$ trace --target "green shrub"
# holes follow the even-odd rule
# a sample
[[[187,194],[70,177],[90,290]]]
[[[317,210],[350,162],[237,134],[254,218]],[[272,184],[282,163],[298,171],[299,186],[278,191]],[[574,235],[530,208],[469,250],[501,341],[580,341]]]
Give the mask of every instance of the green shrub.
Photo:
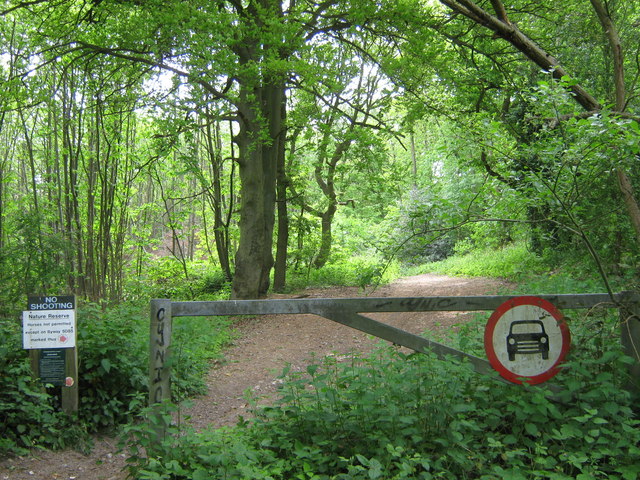
[[[139,307],[127,305],[104,309],[94,304],[88,304],[78,310],[78,337],[80,416],[94,431],[114,426],[127,421],[130,410],[140,404],[147,390],[148,366],[148,314]]]
[[[95,305],[87,305],[77,315],[82,320],[79,324],[80,376],[81,416],[96,429],[110,427],[125,422],[145,404],[148,391],[149,318],[147,305],[125,304],[104,310]],[[176,401],[205,392],[204,377],[210,366],[210,360],[220,357],[222,349],[231,340],[230,321],[227,317],[206,318],[202,317],[186,318],[180,317],[173,320],[172,341],[172,393]]]
[[[227,317],[178,317],[173,320],[172,345],[172,353],[174,360],[172,371],[172,393],[175,400],[180,400],[206,392],[205,377],[211,366],[211,361],[222,357],[222,351],[232,340],[235,335],[232,329],[232,320]]]
[[[588,358],[572,364],[558,377],[565,391],[557,401],[542,387],[506,385],[488,377],[475,374],[468,365],[419,354],[405,355],[388,347],[370,358],[358,358],[342,363],[330,356],[319,364],[309,365],[304,372],[284,371],[280,400],[276,405],[260,409],[254,422],[242,422],[233,430],[213,431],[168,438],[150,458],[132,457],[132,471],[137,478],[191,479],[196,478],[345,479],[482,479],[497,478],[610,479],[635,479],[640,472],[640,424],[634,417],[630,395],[622,387],[625,360],[616,349],[607,350],[600,358]],[[144,445],[150,437],[143,426],[138,439]]]
[[[18,321],[0,320],[0,329],[4,332],[0,347],[0,454],[21,454],[32,447],[60,448],[76,444],[87,439],[86,432],[108,429],[129,421],[143,409],[147,402],[149,317],[147,305],[125,304],[104,309],[96,304],[87,304],[78,309],[79,405],[78,418],[73,419],[60,412],[59,388],[44,389],[32,376],[27,354],[21,345],[21,329]],[[173,352],[172,379],[174,399],[178,401],[205,391],[204,375],[208,371],[211,360],[220,356],[222,348],[231,340],[230,320],[225,317],[205,318],[175,318],[172,342]]]
[[[75,420],[60,412],[54,396],[50,395],[44,387],[32,377],[27,351],[22,349],[20,327],[18,322],[4,319],[0,321],[2,336],[0,343],[0,396],[0,457],[12,454],[25,454],[28,449],[36,447],[61,448],[81,444],[87,440],[83,426],[78,424]]]
[[[374,356],[341,362],[332,356],[297,373],[288,368],[282,375],[281,398],[275,405],[258,410],[256,420],[242,421],[234,429],[201,433],[181,432],[182,436],[166,438],[161,450],[147,459],[132,457],[132,470],[138,478],[204,478],[213,471],[218,478],[325,479],[483,479],[502,478],[525,479],[636,479],[640,473],[640,424],[636,418],[637,402],[625,389],[628,379],[626,368],[630,359],[620,354],[617,312],[605,308],[564,312],[572,330],[573,347],[563,370],[551,381],[563,390],[554,396],[543,386],[532,387],[503,384],[492,378],[475,374],[465,363],[440,361],[429,355],[405,355],[392,349],[383,349]],[[597,289],[595,283],[559,273],[531,280],[519,293],[561,293]],[[482,334],[487,317],[486,313],[460,326],[454,345],[468,352],[483,355]],[[149,427],[139,426],[138,435],[149,438]]]
[[[143,274],[139,276],[132,275],[128,279],[126,289],[126,299],[131,300],[147,300],[151,298],[166,298],[183,301],[194,300],[212,300],[228,298],[230,291],[230,284],[219,267],[211,263],[195,262],[186,262],[186,275],[183,264],[174,257],[161,257],[149,261]]]
[[[605,291],[605,287],[602,282],[601,278],[597,275],[579,274],[575,269],[569,268],[562,268],[544,275],[533,276],[528,276],[514,288],[513,292],[519,294],[552,294],[587,293],[601,293]]]

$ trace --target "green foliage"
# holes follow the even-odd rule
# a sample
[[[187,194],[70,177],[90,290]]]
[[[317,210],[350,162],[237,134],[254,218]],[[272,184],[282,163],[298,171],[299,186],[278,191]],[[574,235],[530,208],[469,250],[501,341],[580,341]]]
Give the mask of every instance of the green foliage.
[[[148,332],[149,326],[148,305],[123,305],[105,310],[93,305],[85,306],[77,315],[81,320],[79,327],[79,347],[81,358],[80,367],[81,417],[96,430],[117,425],[127,421],[145,403],[148,386]],[[230,320],[225,317],[204,318],[179,317],[173,320],[172,341],[172,381],[174,400],[178,401],[205,392],[204,374],[208,371],[211,360],[219,358],[223,347],[231,341]]]
[[[0,319],[0,329],[3,333],[0,342],[0,415],[0,457],[12,454],[25,454],[30,448],[62,448],[72,446],[80,446],[88,441],[84,424],[80,426],[76,420],[60,412],[56,401],[39,382],[33,379],[27,355],[21,344],[21,331],[18,323],[10,320]]]
[[[597,358],[589,357],[574,360],[558,378],[565,390],[556,401],[545,388],[507,385],[473,373],[468,365],[420,354],[406,355],[391,349],[382,349],[371,357],[340,361],[335,357],[327,357],[322,363],[309,365],[302,373],[285,368],[280,400],[277,405],[260,409],[254,421],[240,423],[235,429],[183,435],[166,439],[150,458],[132,457],[132,471],[137,478],[199,478],[207,473],[217,478],[326,479],[412,479],[551,478],[632,479],[640,472],[640,424],[634,417],[631,397],[622,388],[625,359],[613,347]],[[152,425],[138,430],[137,443],[146,446],[155,429]]]
[[[197,435],[188,427],[177,425],[174,421],[180,410],[173,404],[164,404],[146,409],[140,416],[140,422],[132,423],[123,429],[122,444],[128,447],[130,455],[128,459],[130,475],[134,478],[144,480],[177,479],[203,480],[213,478],[238,479],[266,479],[282,478],[275,473],[289,471],[287,460],[277,458],[275,454],[255,443],[255,439],[248,430],[242,428],[225,430],[205,431]],[[188,458],[188,462],[181,460]]]
[[[0,349],[0,413],[2,439],[0,443],[0,453],[20,454],[30,447],[62,448],[76,445],[86,439],[86,432],[104,431],[130,421],[147,404],[149,323],[148,305],[126,304],[104,309],[94,304],[87,304],[78,309],[79,394],[80,402],[78,417],[73,419],[60,412],[59,389],[45,389],[32,377],[26,351],[22,349],[20,325],[16,322],[2,320],[0,324],[4,333]],[[174,399],[178,401],[205,391],[204,374],[208,371],[211,361],[220,357],[222,349],[232,339],[230,320],[225,317],[203,318],[181,318],[173,321],[172,348],[173,355],[172,380]]]
[[[580,272],[577,268],[571,267],[561,266],[558,270],[549,273],[545,275],[536,275],[524,277],[522,282],[513,288],[512,293],[517,294],[567,294],[579,292],[582,293],[599,293],[603,292],[603,285],[599,277]]]
[[[616,178],[616,171],[620,169],[635,178],[638,173],[637,156],[640,150],[637,122],[622,118],[607,110],[587,118],[571,117],[553,129],[550,122],[540,123],[540,118],[556,118],[572,100],[566,90],[568,79],[555,80],[549,77],[523,93],[522,101],[526,106],[524,117],[517,122],[517,127],[530,130],[505,156],[499,155],[493,160],[495,167],[517,193],[521,207],[526,207],[527,220],[531,222],[530,233],[532,249],[538,253],[551,256],[581,258],[595,257],[606,265],[608,271],[637,272],[638,246],[627,215],[621,210],[622,200]]]
[[[191,261],[186,263],[186,272],[181,262],[173,257],[159,257],[147,262],[145,271],[128,279],[127,292],[128,296],[133,299],[168,298],[175,300],[212,300],[228,298],[230,291],[230,285],[221,269],[217,266],[209,263]]]
[[[339,286],[357,286],[363,289],[367,287],[387,283],[397,277],[399,273],[399,265],[395,262],[386,262],[376,255],[366,256],[338,257],[320,269],[310,269],[305,273],[291,272],[288,281],[288,287],[292,290],[298,290],[308,287]]]
[[[131,411],[136,411],[143,402],[148,376],[148,316],[140,306],[124,305],[104,310],[97,305],[89,304],[78,310],[78,333],[80,417],[95,431],[114,426],[126,421]]]
[[[6,315],[23,305],[26,295],[56,289],[64,288],[63,280],[67,274],[61,261],[66,250],[66,245],[63,237],[60,233],[52,232],[47,225],[46,219],[34,213],[21,211],[13,213],[8,226],[14,242],[0,243],[0,315]]]
[[[166,437],[148,459],[131,456],[131,471],[137,478],[160,479],[206,478],[207,474],[230,479],[254,478],[335,480],[358,479],[435,479],[544,478],[635,479],[640,473],[640,428],[635,400],[625,389],[628,379],[626,372],[630,359],[620,353],[617,314],[604,309],[564,312],[572,331],[573,349],[562,371],[551,381],[562,390],[554,394],[543,386],[509,386],[473,372],[467,364],[420,354],[407,355],[393,348],[383,348],[370,357],[350,357],[330,356],[299,371],[288,366],[283,372],[279,399],[274,405],[258,409],[254,421],[241,421],[235,428],[199,433],[180,431],[180,437]],[[558,273],[533,280],[513,293],[565,293],[597,289],[593,282]],[[483,355],[482,334],[487,315],[477,315],[459,326],[459,333],[448,341],[467,352]],[[138,449],[153,441],[157,427],[140,424],[136,433]]]
[[[173,319],[172,345],[172,353],[174,357],[174,362],[172,370],[172,393],[177,401],[206,392],[205,376],[211,366],[212,361],[221,359],[223,350],[235,337],[232,327],[232,320],[228,317],[181,317]]]
[[[546,269],[544,263],[535,255],[528,250],[525,244],[519,243],[498,249],[489,248],[473,250],[466,254],[453,256],[442,261],[424,265],[410,270],[412,274],[424,273],[428,272],[452,275],[496,277],[517,280],[532,274],[543,273]]]
[[[451,255],[455,244],[461,231],[456,227],[463,219],[463,214],[458,206],[465,201],[459,198],[452,198],[445,192],[438,192],[431,189],[423,191],[414,188],[406,196],[396,209],[391,211],[386,220],[390,227],[391,231],[386,249],[401,261],[411,264],[417,264],[442,260]]]
[[[212,266],[177,260],[202,254],[193,244],[209,241],[211,206],[221,206],[231,235],[228,251],[236,244],[238,198],[248,198],[238,188],[235,165],[248,163],[240,155],[271,142],[267,125],[280,132],[280,108],[258,113],[258,122],[238,128],[237,112],[257,112],[262,85],[287,89],[287,143],[287,177],[310,205],[323,210],[329,201],[342,203],[335,218],[334,260],[321,269],[304,271],[318,255],[317,219],[291,213],[297,249],[289,258],[296,271],[289,286],[348,285],[367,286],[393,277],[396,268],[390,257],[413,263],[460,255],[429,267],[440,273],[520,278],[542,271],[544,261],[559,269],[569,257],[581,275],[555,274],[536,291],[602,290],[586,261],[586,243],[593,247],[590,255],[623,283],[637,285],[640,250],[614,178],[618,168],[639,179],[640,123],[602,108],[597,115],[580,116],[567,89],[580,84],[601,101],[613,98],[610,51],[595,15],[582,15],[578,2],[543,2],[545,16],[525,1],[507,5],[509,19],[561,61],[574,78],[555,79],[466,19],[438,2],[265,2],[282,12],[238,2],[37,2],[8,9],[0,20],[0,35],[6,48],[0,68],[5,89],[0,97],[0,207],[0,315],[13,315],[25,294],[56,289],[74,291],[97,302],[168,297],[181,300],[225,298],[230,290],[222,274]],[[144,396],[146,316],[145,310],[126,305],[106,310],[88,304],[80,328],[83,419],[97,427],[111,426],[138,410]],[[33,385],[11,321],[2,345],[4,427],[3,446],[45,444],[53,438],[26,427],[35,421],[56,434],[55,398]],[[180,398],[201,390],[206,363],[229,338],[226,320],[182,319],[175,324],[176,384]],[[376,477],[433,475],[432,458],[401,444],[377,445],[373,452],[353,452],[341,462],[342,475]],[[622,39],[626,78],[638,78],[638,6],[633,2],[607,2]],[[314,447],[303,444],[297,451],[304,464],[266,448],[282,472],[293,471],[300,478],[314,478]],[[243,440],[230,443],[225,465],[238,477],[260,448]],[[586,320],[599,341],[586,342],[596,359],[606,355],[610,320],[593,316]],[[335,168],[336,191],[309,188],[322,172],[329,186],[328,158],[336,151],[345,157]],[[513,459],[503,452],[501,470],[483,474],[516,478],[525,474],[505,470],[531,451]],[[148,78],[162,67],[174,86],[171,92]],[[634,116],[640,98],[630,82],[625,107]],[[562,467],[549,461],[550,477],[562,478]],[[539,260],[518,243],[526,234]],[[347,115],[323,138],[339,110]],[[233,136],[238,144],[255,140],[259,144],[236,150]],[[257,466],[245,477],[269,476]],[[123,271],[136,270],[123,289]],[[390,138],[397,135],[402,144],[395,152]],[[358,126],[358,135],[349,135],[348,123]],[[216,119],[236,118],[222,128]],[[387,256],[369,255],[373,245]],[[576,467],[572,475],[593,475]],[[170,250],[173,258],[155,260]],[[621,470],[611,476],[632,476]]]

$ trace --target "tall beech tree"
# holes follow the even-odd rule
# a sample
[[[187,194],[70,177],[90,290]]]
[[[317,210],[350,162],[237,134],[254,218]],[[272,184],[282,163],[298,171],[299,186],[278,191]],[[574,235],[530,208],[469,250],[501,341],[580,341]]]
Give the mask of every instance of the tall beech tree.
[[[237,145],[240,181],[240,238],[235,260],[233,295],[238,298],[258,297],[266,293],[274,260],[272,252],[275,217],[277,167],[282,150],[285,115],[285,90],[292,75],[304,75],[310,68],[303,60],[307,43],[320,37],[336,37],[337,32],[353,30],[376,14],[381,5],[371,2],[360,3],[331,0],[325,2],[268,0],[190,1],[168,1],[152,0],[148,2],[104,0],[92,3],[60,2],[53,13],[47,11],[44,35],[56,38],[59,54],[74,57],[77,61],[88,55],[102,55],[120,58],[172,74],[175,82],[187,84],[184,102],[185,108],[205,109],[208,98],[227,106],[227,117],[235,120],[234,141]],[[40,15],[51,6],[36,4],[30,9]],[[68,11],[74,12],[73,21],[69,20]],[[71,27],[61,34],[61,26]]]

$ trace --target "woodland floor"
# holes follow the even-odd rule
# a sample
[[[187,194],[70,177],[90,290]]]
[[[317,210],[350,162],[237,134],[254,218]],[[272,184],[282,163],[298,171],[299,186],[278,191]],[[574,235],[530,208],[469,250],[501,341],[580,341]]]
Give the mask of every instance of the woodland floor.
[[[289,363],[293,369],[302,369],[314,359],[330,355],[344,355],[354,351],[365,352],[379,344],[380,340],[323,318],[312,315],[270,315],[240,320],[236,323],[237,338],[225,353],[225,362],[214,365],[207,378],[208,393],[195,399],[192,406],[182,412],[196,429],[212,426],[234,425],[240,415],[248,416],[244,392],[249,391],[266,398],[277,390],[277,375]],[[31,455],[0,461],[0,480],[36,479],[41,480],[59,479],[70,480],[124,480],[125,453],[118,452],[116,438],[96,438],[92,451],[87,455],[72,450],[55,452],[35,450]],[[381,287],[368,295],[374,297],[453,296],[493,294],[507,285],[499,280],[482,278],[455,278],[428,274],[401,279],[389,285]],[[414,333],[429,331],[452,332],[466,319],[464,314],[453,312],[426,312],[374,314],[367,316]],[[299,295],[308,298],[358,297],[365,295],[359,288],[339,288],[309,289],[292,296],[275,295],[271,298],[294,298]]]

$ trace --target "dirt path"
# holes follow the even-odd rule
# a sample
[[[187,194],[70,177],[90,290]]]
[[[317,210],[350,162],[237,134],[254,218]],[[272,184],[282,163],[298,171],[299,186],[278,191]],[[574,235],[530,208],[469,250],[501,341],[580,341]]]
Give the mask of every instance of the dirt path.
[[[303,369],[312,357],[321,358],[327,355],[369,350],[380,340],[323,318],[311,315],[270,315],[240,321],[236,326],[240,336],[225,354],[225,363],[210,370],[207,381],[209,388],[208,394],[196,399],[192,407],[184,411],[196,429],[212,426],[233,425],[240,414],[247,416],[244,391],[251,391],[259,395],[270,395],[276,388],[275,378],[286,364],[291,364],[293,368]],[[31,479],[123,480],[126,476],[121,470],[125,464],[124,455],[118,453],[115,439],[97,439],[92,453],[87,456],[75,451],[53,452],[35,452],[30,456],[0,462],[0,480],[14,480]],[[454,278],[428,274],[403,279],[378,289],[371,296],[379,297],[434,296],[443,295],[454,296],[492,294],[507,284],[497,280],[478,278]],[[428,331],[451,331],[456,325],[464,320],[464,316],[455,312],[416,313],[391,313],[370,315],[375,319],[414,333]],[[330,298],[363,296],[359,288],[328,288],[309,290],[301,293],[309,298]],[[288,298],[275,294],[272,298]]]

